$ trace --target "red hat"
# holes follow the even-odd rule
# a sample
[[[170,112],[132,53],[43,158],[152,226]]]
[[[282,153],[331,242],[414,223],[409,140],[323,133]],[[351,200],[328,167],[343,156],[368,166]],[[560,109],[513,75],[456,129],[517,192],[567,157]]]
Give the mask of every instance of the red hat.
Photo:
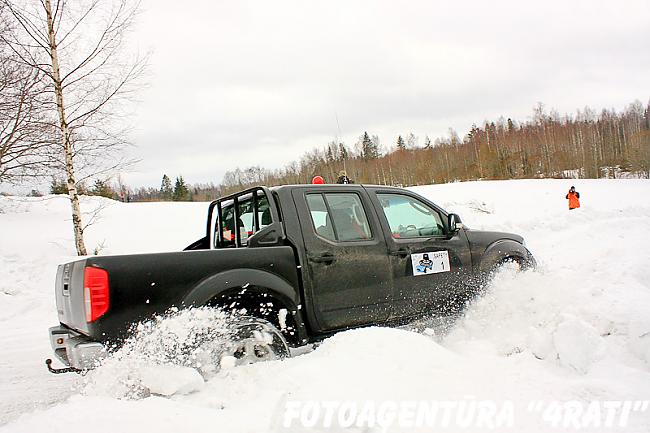
[[[314,184],[325,184],[324,178],[319,175],[315,176],[314,176],[311,183]]]

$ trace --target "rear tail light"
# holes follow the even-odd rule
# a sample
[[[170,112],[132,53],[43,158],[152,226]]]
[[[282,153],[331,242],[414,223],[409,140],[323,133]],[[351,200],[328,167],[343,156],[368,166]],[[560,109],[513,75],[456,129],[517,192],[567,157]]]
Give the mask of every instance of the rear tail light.
[[[109,287],[108,272],[103,269],[92,267],[86,267],[84,271],[84,296],[86,316],[86,321],[90,323],[96,320],[108,311],[109,305]]]

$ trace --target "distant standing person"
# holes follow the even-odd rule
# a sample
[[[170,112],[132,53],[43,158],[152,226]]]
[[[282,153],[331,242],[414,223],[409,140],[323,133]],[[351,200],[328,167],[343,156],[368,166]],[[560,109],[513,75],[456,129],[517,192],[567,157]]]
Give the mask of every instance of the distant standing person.
[[[574,186],[571,186],[569,191],[565,198],[569,200],[569,210],[572,210],[580,207],[580,202],[579,200],[580,196],[579,192],[576,191]]]
[[[349,184],[353,182],[349,179],[349,178],[344,170],[342,170],[341,172],[340,170],[339,176],[337,182],[339,184]]]

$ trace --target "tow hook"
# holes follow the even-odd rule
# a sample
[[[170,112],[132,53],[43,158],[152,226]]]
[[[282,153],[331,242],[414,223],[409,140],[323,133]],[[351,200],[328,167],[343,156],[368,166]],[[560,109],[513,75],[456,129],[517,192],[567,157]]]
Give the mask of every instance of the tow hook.
[[[62,368],[58,369],[54,368],[51,366],[52,362],[52,359],[47,359],[46,358],[45,363],[49,371],[50,372],[54,374],[59,374],[72,372],[76,373],[80,373],[83,371],[82,370],[72,367]]]

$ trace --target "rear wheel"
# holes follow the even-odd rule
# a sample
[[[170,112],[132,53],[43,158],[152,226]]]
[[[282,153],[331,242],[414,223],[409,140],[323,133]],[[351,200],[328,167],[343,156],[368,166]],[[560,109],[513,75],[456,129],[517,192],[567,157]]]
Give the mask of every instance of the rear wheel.
[[[283,335],[276,327],[266,320],[250,317],[243,318],[233,326],[233,333],[232,342],[228,344],[226,350],[222,356],[222,360],[226,357],[232,357],[235,366],[246,365],[255,363],[282,359],[289,356],[289,347]]]
[[[283,359],[290,356],[289,347],[282,333],[272,324],[265,320],[253,317],[238,317],[229,327],[229,331],[226,338],[220,336],[213,341],[206,342],[197,350],[198,370],[204,377],[218,373],[221,369],[263,362]]]

